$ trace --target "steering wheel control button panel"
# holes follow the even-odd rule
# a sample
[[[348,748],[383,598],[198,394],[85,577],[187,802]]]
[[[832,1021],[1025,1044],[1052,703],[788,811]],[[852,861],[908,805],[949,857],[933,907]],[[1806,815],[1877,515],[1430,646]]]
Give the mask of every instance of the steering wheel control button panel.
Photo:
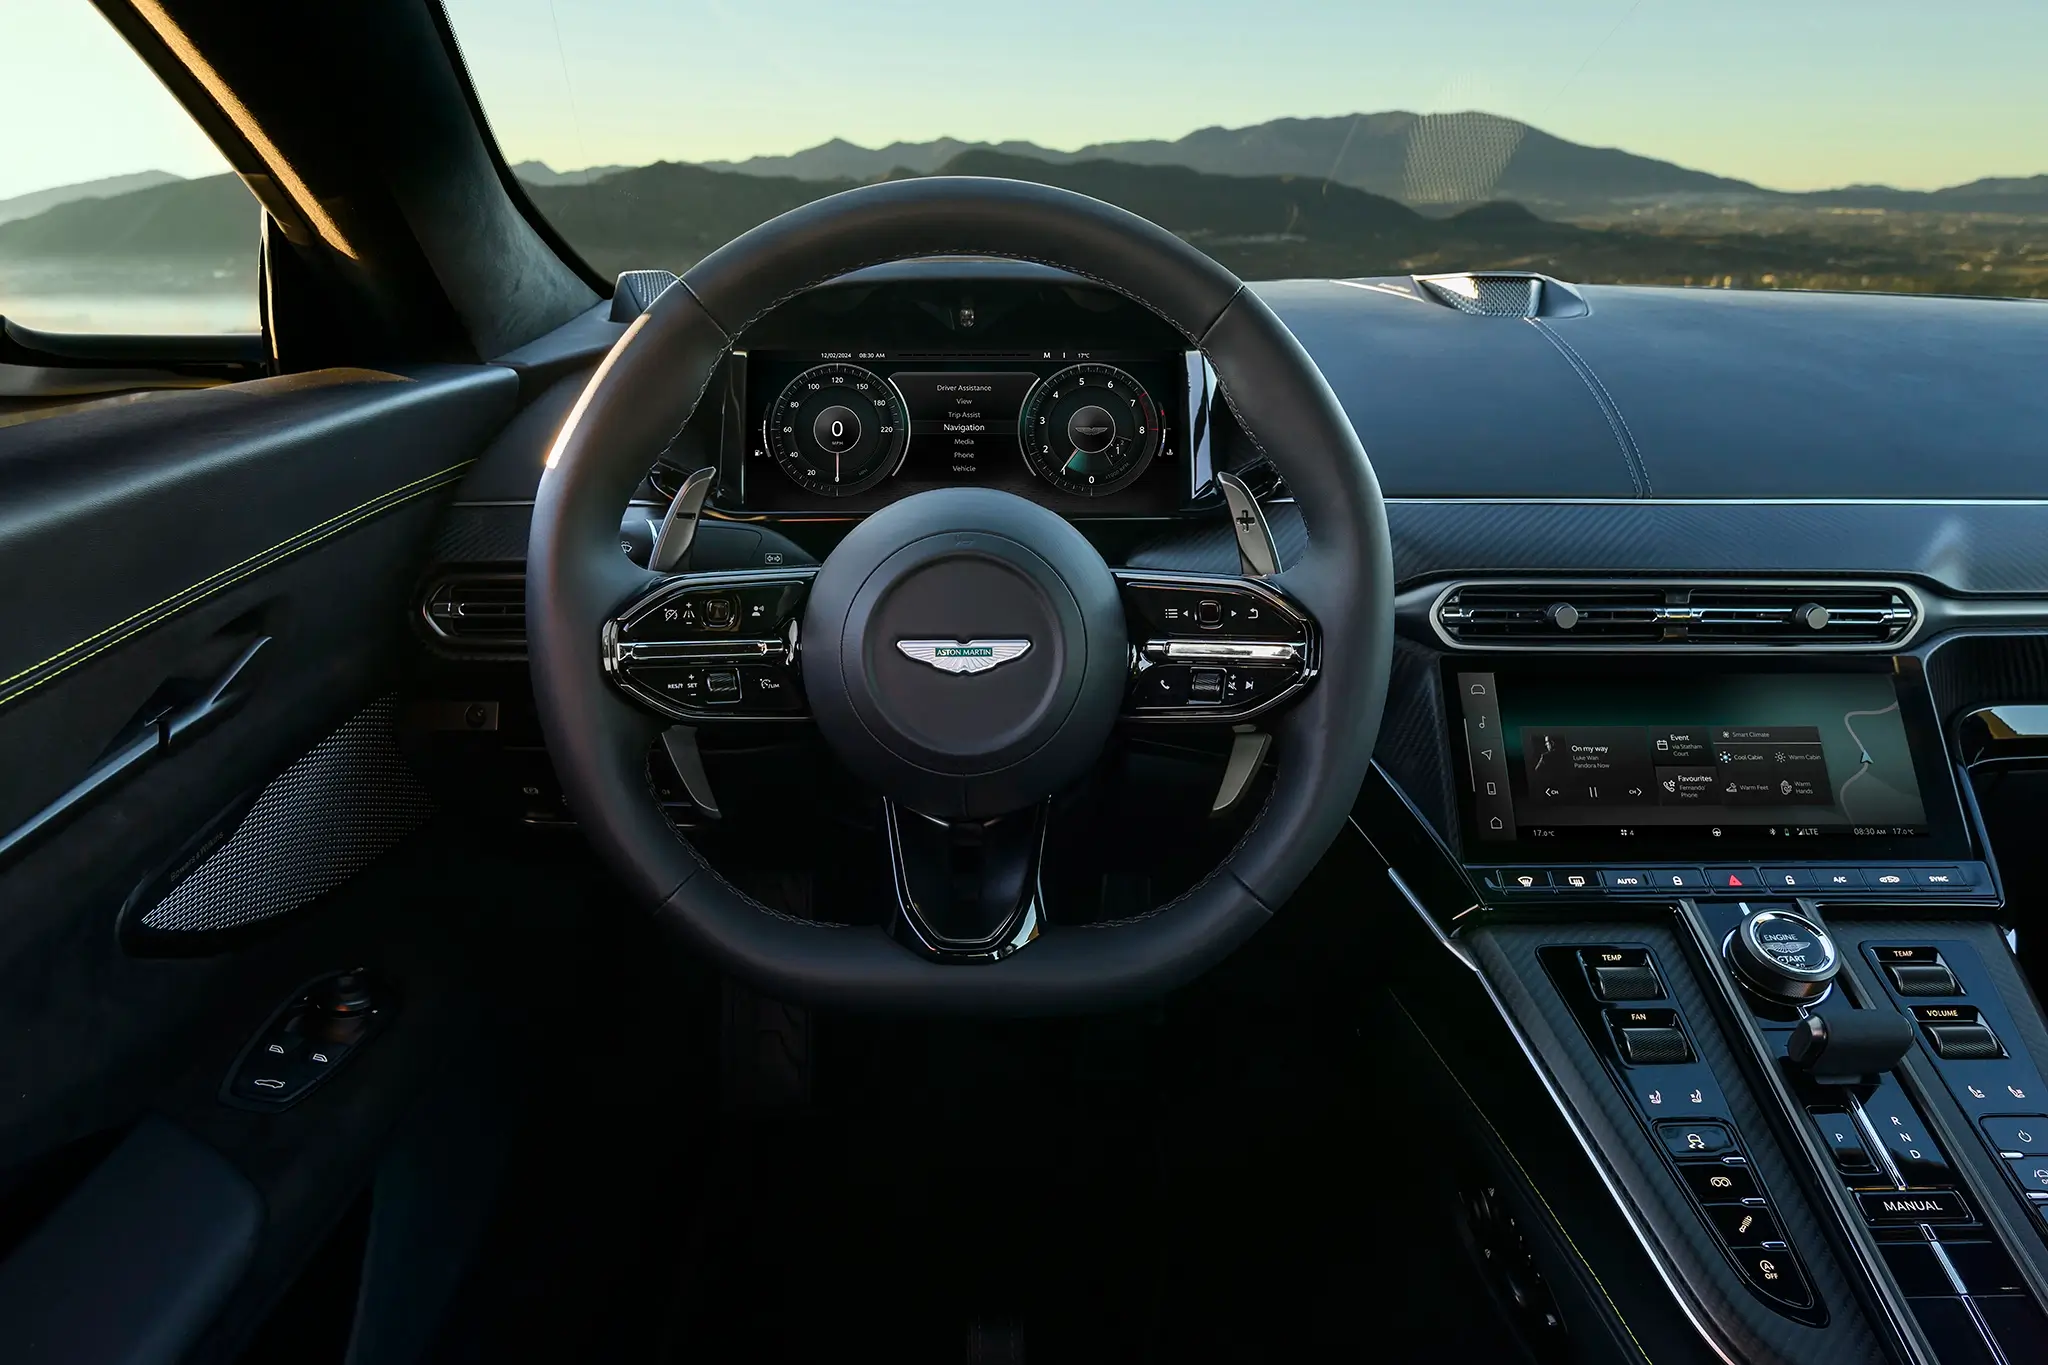
[[[1751,1162],[1719,1081],[1691,1044],[1692,1029],[1669,992],[1671,977],[1649,948],[1622,942],[1539,949],[1539,957],[1612,1079],[1629,1098],[1647,1143],[1740,1277],[1758,1297],[1779,1312],[1804,1322],[1821,1322],[1825,1316],[1769,1194]],[[1648,1004],[1617,1006],[1605,1003],[1617,987],[1636,1000],[1654,987],[1657,998]]]
[[[800,675],[795,663],[800,619],[815,570],[799,569],[733,574],[682,575],[662,581],[622,610],[603,629],[604,666],[616,685],[640,702],[667,717],[685,720],[766,720],[802,716],[805,706]]]
[[[1739,980],[1752,992],[1774,1003],[1795,1004],[1812,1001],[1827,993],[1840,964],[1833,942],[1819,924],[1788,909],[1764,908],[1744,918],[1729,940],[1727,954]]]
[[[328,1079],[389,1018],[394,1000],[389,989],[359,970],[330,975],[315,982],[275,1013],[241,1055],[221,1089],[221,1101],[235,1107],[274,1111],[291,1107]]]
[[[1307,613],[1271,585],[1247,579],[1179,577],[1131,571],[1116,574],[1131,640],[1132,670],[1126,713],[1134,720],[1237,722],[1270,710],[1309,684],[1316,674],[1316,633]]]

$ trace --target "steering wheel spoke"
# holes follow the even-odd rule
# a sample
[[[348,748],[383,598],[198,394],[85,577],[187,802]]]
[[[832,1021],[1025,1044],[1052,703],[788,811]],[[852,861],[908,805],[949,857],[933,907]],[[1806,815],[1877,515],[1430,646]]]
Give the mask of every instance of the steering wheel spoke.
[[[1254,577],[1178,574],[1128,570],[1115,573],[1131,637],[1131,680],[1123,713],[1127,721],[1150,723],[1237,723],[1260,717],[1295,702],[1316,680],[1319,669],[1319,636],[1315,620],[1305,608],[1270,581]]]
[[[884,806],[896,908],[889,931],[899,942],[932,960],[996,962],[1032,942],[1044,927],[1045,917],[1040,879],[1050,802],[1040,802],[1022,811],[984,820],[943,820],[918,814],[889,799]]]
[[[799,627],[816,569],[795,569],[672,575],[660,581],[616,611],[602,626],[602,665],[609,680],[635,702],[665,718],[692,722],[801,720],[808,714],[798,663]]]

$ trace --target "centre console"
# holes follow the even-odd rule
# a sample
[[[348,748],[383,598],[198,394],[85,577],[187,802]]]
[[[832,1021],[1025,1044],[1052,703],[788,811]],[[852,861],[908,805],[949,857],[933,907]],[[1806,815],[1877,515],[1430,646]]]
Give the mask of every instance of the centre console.
[[[2003,889],[1964,775],[1950,759],[1921,654],[1473,652],[1445,655],[1439,664],[1459,825],[1438,831],[1392,786],[1361,804],[1359,823],[1430,935],[1475,978],[1687,1321],[1720,1359],[1884,1359],[1934,1363],[2048,1360],[2048,1033],[2003,925]],[[1625,1299],[1593,1264],[1586,1225],[1540,1189],[1572,1175],[1569,1155],[1543,1176],[1464,1078],[1457,1097],[1475,1107],[1513,1182],[1531,1186],[1530,1222],[1557,1222],[1566,1281],[1589,1275],[1626,1335]],[[1401,1013],[1437,1061],[1470,1016],[1438,1012],[1414,978],[1392,985]]]

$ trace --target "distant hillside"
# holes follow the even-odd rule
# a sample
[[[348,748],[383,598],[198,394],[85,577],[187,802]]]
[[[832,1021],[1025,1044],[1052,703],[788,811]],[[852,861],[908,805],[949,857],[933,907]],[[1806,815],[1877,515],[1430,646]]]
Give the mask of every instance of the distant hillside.
[[[0,200],[0,223],[33,216],[61,204],[84,198],[103,198],[180,180],[179,176],[159,170],[147,170],[50,188]]]
[[[613,173],[633,168],[623,165],[604,165],[558,172],[542,161],[528,160],[513,164],[510,168],[517,178],[528,184],[546,186],[562,184],[585,184]]]
[[[1107,160],[1143,165],[1177,165],[1225,176],[1311,176],[1413,204],[1459,204],[1504,197],[1557,213],[1679,195],[1757,196],[1769,193],[1745,181],[1716,176],[1618,150],[1575,144],[1514,120],[1477,112],[1425,115],[1392,111],[1326,118],[1280,119],[1244,128],[1207,127],[1175,140],[1097,143],[1069,153],[1024,143],[970,144],[948,139],[868,149],[837,139],[792,155],[712,165],[746,174],[821,179],[868,179],[902,168],[927,174],[964,151],[995,151],[1054,164]]]
[[[179,180],[105,198],[84,198],[62,203],[39,214],[0,224],[0,258],[156,257],[254,255],[259,222],[257,202],[237,177],[229,173],[190,180]]]
[[[1987,178],[1932,191],[1906,191],[1879,185],[1860,185],[1799,195],[1795,198],[1809,204],[1828,207],[1872,208],[1899,211],[2048,215],[2048,174],[2022,178]]]
[[[1052,162],[972,148],[933,168],[948,173],[1003,176],[1061,186],[1124,206],[1183,236],[1244,278],[1349,277],[1473,269],[1530,269],[1577,281],[1739,285],[2019,294],[2048,294],[2048,257],[2028,219],[1974,221],[1908,214],[1796,213],[1768,230],[1748,230],[1713,209],[1691,227],[1588,227],[1550,220],[1506,199],[1426,215],[1391,198],[1310,174],[1229,176],[1178,165],[1095,160]],[[600,273],[655,266],[681,271],[718,246],[771,216],[857,184],[853,179],[809,180],[663,163],[605,174],[589,183],[528,184],[534,202]],[[0,224],[0,264],[18,270],[49,262],[90,261],[100,276],[132,261],[160,261],[197,281],[253,266],[257,218],[254,201],[235,176],[222,175],[64,203],[35,216]],[[1921,197],[1944,202],[2029,203],[2034,181],[1995,181]]]
[[[1491,267],[1540,270],[1567,279],[1689,282],[1721,279],[1908,278],[1923,265],[1909,249],[1895,245],[1851,251],[1798,234],[1663,234],[1589,229],[1545,220],[1518,205],[1497,200],[1442,218],[1427,217],[1389,198],[1303,175],[1228,177],[1174,165],[1141,165],[1103,160],[1051,163],[985,150],[969,150],[934,168],[944,173],[1001,176],[1056,185],[1110,201],[1170,228],[1245,278],[1342,277]],[[656,265],[680,272],[722,242],[771,215],[854,186],[855,180],[802,180],[666,163],[605,176],[590,186],[530,186],[534,200],[600,272]]]

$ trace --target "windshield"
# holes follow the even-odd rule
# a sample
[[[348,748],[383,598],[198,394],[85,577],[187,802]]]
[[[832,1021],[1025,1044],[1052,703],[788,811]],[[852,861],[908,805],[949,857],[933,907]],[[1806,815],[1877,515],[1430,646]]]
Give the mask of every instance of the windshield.
[[[447,8],[497,140],[538,207],[598,271],[686,266],[747,227],[808,200],[874,179],[946,172],[1008,176],[1075,188],[1157,220],[1246,278],[1339,277],[1516,267],[1579,282],[2026,295],[2048,293],[2048,4],[2007,0],[1944,8],[1892,0],[1600,0],[1531,6],[1504,0],[1416,3],[1172,0],[986,6],[931,0],[745,5],[719,0],[447,0]]]

